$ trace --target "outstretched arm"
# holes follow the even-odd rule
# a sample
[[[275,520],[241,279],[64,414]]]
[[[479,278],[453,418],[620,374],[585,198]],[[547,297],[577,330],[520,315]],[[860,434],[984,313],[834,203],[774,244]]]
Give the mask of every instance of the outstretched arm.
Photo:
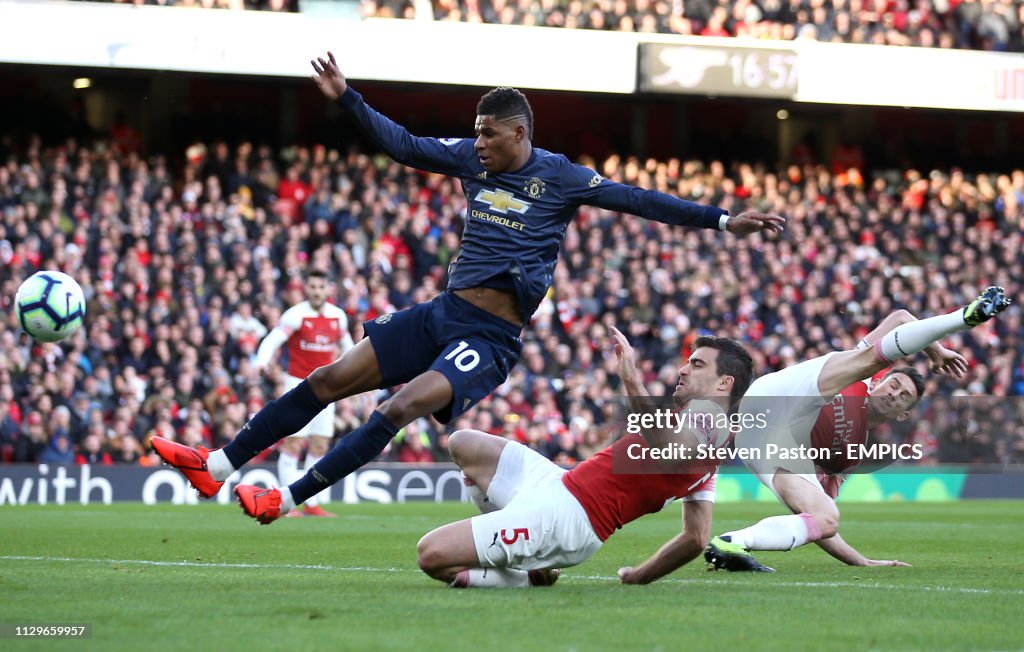
[[[336,102],[351,115],[365,135],[372,139],[394,160],[408,166],[457,177],[463,166],[463,157],[459,155],[460,148],[467,147],[465,139],[440,140],[413,136],[403,127],[369,107],[360,94],[350,88],[332,52],[327,52],[327,59],[320,57],[311,61],[314,72],[312,79],[325,97]]]
[[[608,180],[585,166],[568,164],[563,172],[564,187],[568,199],[579,203],[631,214],[672,225],[724,230],[739,235],[746,235],[757,232],[782,232],[785,220],[779,216],[752,211],[747,211],[735,216],[729,216],[725,210],[712,206],[707,206],[688,201],[654,190],[648,190]]]
[[[853,566],[910,566],[910,564],[896,560],[873,560],[866,557],[843,540],[838,533],[831,537],[814,541],[819,547],[838,560]]]
[[[652,398],[643,383],[636,365],[636,354],[623,333],[613,326],[609,327],[613,346],[613,350],[617,360],[617,371],[623,382],[623,391],[627,399],[629,409],[633,414],[642,415],[655,414],[657,410],[662,410],[668,408],[664,403],[660,404]],[[681,444],[695,450],[700,441],[697,435],[686,429],[677,431],[667,425],[662,428],[644,428],[641,433],[647,443],[654,446],[676,443]]]
[[[617,371],[623,383],[623,391],[627,399],[630,410],[634,412],[639,412],[645,409],[650,409],[653,405],[653,401],[647,400],[650,396],[640,377],[636,364],[636,352],[629,343],[627,338],[615,326],[609,326],[613,348],[617,363]]]
[[[712,518],[713,502],[700,500],[683,503],[683,531],[678,535],[663,545],[654,555],[637,567],[625,567],[619,569],[618,574],[622,584],[648,584],[670,573],[696,558],[703,552],[709,539]]]
[[[270,365],[281,346],[285,344],[289,338],[289,334],[279,325],[271,330],[261,342],[256,353],[255,367],[259,370],[265,369]]]
[[[831,537],[816,540],[815,543],[833,557],[849,565],[862,566],[909,566],[909,564],[895,560],[872,560],[867,558],[843,540],[838,532]],[[824,471],[821,467],[817,467],[817,477],[826,495],[834,501],[837,497],[840,488],[847,478],[846,474],[830,474]]]

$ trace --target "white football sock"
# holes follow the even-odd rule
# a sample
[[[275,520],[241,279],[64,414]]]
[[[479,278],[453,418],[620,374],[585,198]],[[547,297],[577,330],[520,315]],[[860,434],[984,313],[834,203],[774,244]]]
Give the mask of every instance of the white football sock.
[[[219,482],[224,481],[236,470],[229,461],[222,449],[211,451],[206,461],[208,471],[212,478]]]
[[[289,453],[284,450],[279,450],[279,455],[277,463],[277,470],[278,482],[280,487],[287,487],[302,476],[298,468],[298,457]]]
[[[808,514],[791,515],[770,517],[744,529],[726,533],[723,537],[750,550],[778,550],[787,551],[820,538],[821,532],[813,518]]]
[[[323,458],[321,457],[314,457],[307,452],[304,467],[301,475],[305,475],[318,462]],[[321,502],[319,497],[327,490],[325,490],[307,499],[304,504],[310,507],[318,506]]]
[[[530,586],[528,572],[524,570],[502,568],[485,568],[483,569],[469,569],[463,572],[468,573],[468,583],[466,588],[525,588]]]
[[[295,509],[295,504],[289,488],[286,486],[279,489],[281,496],[280,514],[283,515],[292,510]]]
[[[922,351],[930,345],[953,333],[967,330],[971,328],[964,323],[962,307],[951,313],[908,323],[898,326],[880,339],[875,346],[876,353],[884,360],[891,362]]]

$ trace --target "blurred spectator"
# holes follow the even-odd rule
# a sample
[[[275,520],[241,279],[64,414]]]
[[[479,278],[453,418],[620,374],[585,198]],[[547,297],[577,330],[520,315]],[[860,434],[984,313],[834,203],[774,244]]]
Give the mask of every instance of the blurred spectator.
[[[430,449],[430,438],[419,423],[423,420],[417,420],[408,425],[396,435],[396,440],[400,446],[397,461],[405,463],[433,463],[435,459]]]
[[[14,446],[19,434],[19,427],[17,423],[10,414],[10,407],[8,403],[4,401],[0,401],[0,462],[12,462],[14,459]]]
[[[14,462],[34,462],[40,459],[41,453],[46,449],[50,442],[43,425],[42,415],[34,411],[28,414],[22,432],[15,443]]]
[[[38,462],[46,464],[70,465],[75,463],[75,455],[71,447],[70,435],[64,430],[55,433],[52,437],[48,446],[40,453]]]
[[[82,465],[84,464],[95,465],[109,465],[113,464],[113,460],[108,452],[102,449],[102,441],[98,434],[90,434],[85,437],[82,442],[80,451],[75,457],[75,463]]]

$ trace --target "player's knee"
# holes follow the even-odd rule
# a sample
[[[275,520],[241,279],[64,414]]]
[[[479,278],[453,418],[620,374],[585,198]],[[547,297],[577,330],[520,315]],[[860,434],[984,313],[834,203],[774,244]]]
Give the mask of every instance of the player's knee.
[[[462,468],[468,462],[468,458],[475,439],[479,435],[479,431],[464,429],[460,429],[451,434],[448,441],[448,448],[454,462]]]
[[[417,545],[417,562],[422,571],[434,578],[443,579],[439,576],[445,567],[445,563],[443,551],[436,541],[436,537],[431,536],[431,532],[421,538]]]
[[[339,393],[342,388],[338,387],[339,374],[335,373],[332,368],[337,362],[320,367],[311,372],[306,379],[314,393],[319,399],[324,400],[324,397],[331,397]]]
[[[466,434],[468,431],[464,429],[460,429],[450,434],[448,441],[448,448],[453,460],[457,463],[459,463],[459,458],[463,452],[466,442],[468,438]]]
[[[898,326],[899,325],[909,323],[917,319],[908,311],[904,309],[899,309],[893,312],[893,316]]]
[[[432,412],[434,408],[423,397],[410,393],[399,392],[378,406],[377,410],[394,425],[401,427],[421,417],[426,416]]]

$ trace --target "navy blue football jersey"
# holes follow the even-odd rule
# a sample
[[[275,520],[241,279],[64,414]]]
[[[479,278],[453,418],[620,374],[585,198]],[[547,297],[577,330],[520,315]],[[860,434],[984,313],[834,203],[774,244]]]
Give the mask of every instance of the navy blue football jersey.
[[[474,148],[475,138],[442,139],[412,136],[406,129],[369,107],[359,94],[350,87],[338,101],[365,133],[396,161],[407,166],[459,178],[469,204],[460,253],[450,270],[449,288],[494,287],[514,289],[523,320],[526,324],[550,287],[565,231],[580,205],[588,205],[631,214],[673,225],[718,229],[724,210],[690,202],[653,190],[647,190],[607,180],[592,169],[570,162],[565,156],[534,147],[528,162],[518,170],[493,174],[484,170]]]

